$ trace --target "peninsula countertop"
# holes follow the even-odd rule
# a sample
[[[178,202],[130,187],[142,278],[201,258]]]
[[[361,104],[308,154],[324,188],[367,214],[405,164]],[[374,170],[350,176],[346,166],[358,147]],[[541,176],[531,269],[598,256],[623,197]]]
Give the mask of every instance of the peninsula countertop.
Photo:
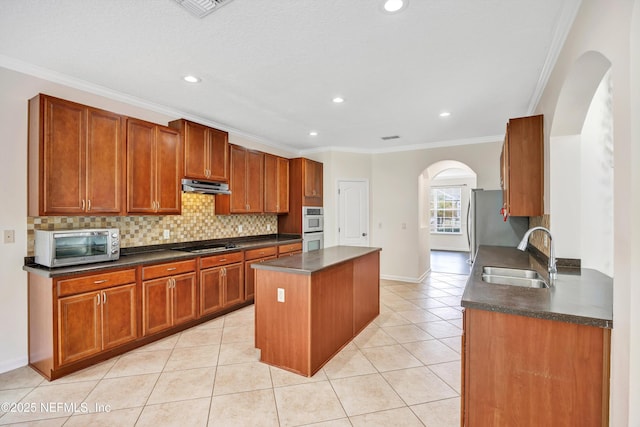
[[[371,247],[343,246],[334,246],[328,248],[317,250],[282,258],[275,259],[259,263],[252,264],[252,268],[268,270],[298,274],[309,275],[340,263],[366,255],[373,252],[381,251],[381,248]]]
[[[461,301],[463,307],[499,312],[607,328],[613,328],[613,279],[595,270],[588,268],[560,270],[554,285],[547,289],[528,288],[515,286],[490,284],[482,281],[482,268],[486,266],[533,269],[547,278],[546,266],[528,252],[523,252],[511,247],[480,246]]]

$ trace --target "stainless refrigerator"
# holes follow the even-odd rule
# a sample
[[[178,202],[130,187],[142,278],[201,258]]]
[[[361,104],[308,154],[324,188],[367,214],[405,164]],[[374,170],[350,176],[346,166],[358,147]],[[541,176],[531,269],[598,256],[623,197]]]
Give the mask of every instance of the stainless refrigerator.
[[[528,229],[528,217],[509,217],[505,223],[500,211],[503,205],[502,190],[495,190],[471,189],[467,223],[467,234],[470,250],[470,264],[474,259],[479,245],[487,245],[516,247]]]

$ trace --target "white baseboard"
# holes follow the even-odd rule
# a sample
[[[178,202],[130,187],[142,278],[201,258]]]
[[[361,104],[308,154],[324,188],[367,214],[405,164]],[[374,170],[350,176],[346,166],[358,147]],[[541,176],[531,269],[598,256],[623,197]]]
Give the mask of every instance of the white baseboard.
[[[0,361],[0,374],[28,365],[28,357],[21,357],[21,358],[10,360]]]
[[[425,280],[431,270],[429,268],[428,270],[424,272],[419,278],[403,276],[381,274],[380,277],[381,279],[397,281],[412,283],[420,283],[424,280]]]

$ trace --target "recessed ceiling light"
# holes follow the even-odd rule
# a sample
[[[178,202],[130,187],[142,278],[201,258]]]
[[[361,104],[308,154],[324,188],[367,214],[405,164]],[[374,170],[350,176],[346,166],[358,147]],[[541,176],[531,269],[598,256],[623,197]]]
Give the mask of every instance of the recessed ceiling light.
[[[408,1],[409,0],[383,0],[383,10],[388,13],[395,13],[400,11],[407,7]]]
[[[188,75],[183,78],[186,82],[193,83],[197,83],[201,81],[201,79],[195,76],[191,75]]]
[[[439,113],[440,118],[441,117],[448,117],[452,114],[450,112],[446,111]]]
[[[310,131],[309,134],[311,136],[317,136],[318,134],[318,132],[316,131]]]
[[[332,101],[335,103],[342,103],[344,102],[344,98],[340,97],[334,97]]]

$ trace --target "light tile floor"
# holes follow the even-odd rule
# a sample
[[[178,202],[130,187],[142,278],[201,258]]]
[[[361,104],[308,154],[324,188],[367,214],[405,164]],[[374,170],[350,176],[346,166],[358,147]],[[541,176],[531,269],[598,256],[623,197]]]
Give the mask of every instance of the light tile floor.
[[[422,284],[381,280],[381,314],[376,319],[312,378],[307,378],[258,362],[259,353],[253,346],[254,318],[253,305],[52,382],[48,382],[27,366],[0,375],[0,403],[9,403],[10,412],[4,404],[0,410],[0,425],[15,424],[41,426],[269,426],[431,426],[438,427],[459,426],[461,308],[459,304],[467,275],[432,273]]]

